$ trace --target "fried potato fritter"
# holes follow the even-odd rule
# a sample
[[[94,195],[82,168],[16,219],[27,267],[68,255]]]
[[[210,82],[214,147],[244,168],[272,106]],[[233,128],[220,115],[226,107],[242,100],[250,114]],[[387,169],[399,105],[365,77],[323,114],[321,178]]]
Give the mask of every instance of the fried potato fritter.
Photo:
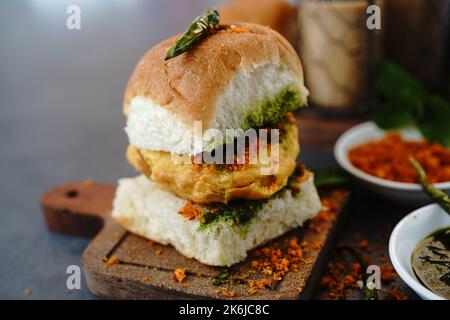
[[[270,198],[274,194],[286,186],[289,176],[294,172],[296,165],[296,159],[299,153],[298,132],[295,122],[295,117],[290,114],[280,125],[280,134],[278,147],[279,155],[276,160],[277,169],[271,174],[262,174],[262,170],[266,166],[259,161],[254,163],[237,164],[235,155],[235,164],[228,164],[194,163],[193,159],[188,163],[176,163],[172,160],[172,156],[169,152],[143,150],[130,145],[127,151],[127,159],[133,166],[159,185],[160,187],[194,203],[210,203],[217,202],[226,203],[233,199],[249,199],[253,200]],[[263,144],[258,140],[257,145],[249,145],[248,149],[256,147],[258,157],[261,151],[270,156],[273,149],[272,143]]]

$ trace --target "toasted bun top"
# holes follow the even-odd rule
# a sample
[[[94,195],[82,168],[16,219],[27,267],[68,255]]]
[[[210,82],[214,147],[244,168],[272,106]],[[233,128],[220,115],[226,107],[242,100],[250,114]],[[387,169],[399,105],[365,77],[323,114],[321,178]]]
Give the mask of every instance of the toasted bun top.
[[[214,121],[218,99],[237,72],[249,72],[260,66],[271,64],[282,67],[292,73],[292,86],[300,91],[303,87],[303,73],[301,64],[297,54],[290,44],[278,33],[270,28],[259,25],[246,23],[238,23],[224,30],[219,31],[204,38],[190,51],[168,60],[164,60],[168,48],[176,41],[179,36],[173,37],[158,44],[147,52],[137,65],[126,88],[124,100],[124,110],[126,114],[130,103],[134,97],[142,97],[161,107],[188,126],[192,126],[193,120],[201,121],[207,126]],[[274,77],[273,81],[278,80]]]

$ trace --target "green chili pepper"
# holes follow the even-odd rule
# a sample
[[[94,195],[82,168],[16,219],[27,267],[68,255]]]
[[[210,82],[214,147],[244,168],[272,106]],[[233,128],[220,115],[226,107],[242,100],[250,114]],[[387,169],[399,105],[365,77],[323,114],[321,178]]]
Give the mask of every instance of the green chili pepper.
[[[425,171],[418,161],[414,157],[409,157],[410,162],[416,171],[419,181],[425,193],[433,199],[433,201],[437,203],[441,207],[448,213],[450,214],[450,199],[446,193],[436,188],[431,184],[428,183]]]

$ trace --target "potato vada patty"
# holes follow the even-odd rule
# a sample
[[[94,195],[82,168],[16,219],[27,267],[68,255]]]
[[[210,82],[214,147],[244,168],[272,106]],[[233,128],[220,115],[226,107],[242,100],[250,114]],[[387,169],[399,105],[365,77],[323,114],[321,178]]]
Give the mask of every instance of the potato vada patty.
[[[142,150],[130,145],[127,151],[127,159],[134,167],[156,183],[162,188],[190,201],[197,203],[208,203],[217,202],[226,203],[233,199],[267,199],[287,185],[289,176],[295,171],[296,159],[300,150],[298,139],[298,132],[293,114],[289,114],[280,124],[279,151],[279,161],[276,172],[272,175],[265,175],[261,173],[262,168],[268,167],[260,163],[234,164],[207,164],[181,163],[177,164],[172,160],[171,153],[160,151]],[[269,145],[268,150],[269,154],[272,147]],[[262,151],[258,148],[258,153]]]

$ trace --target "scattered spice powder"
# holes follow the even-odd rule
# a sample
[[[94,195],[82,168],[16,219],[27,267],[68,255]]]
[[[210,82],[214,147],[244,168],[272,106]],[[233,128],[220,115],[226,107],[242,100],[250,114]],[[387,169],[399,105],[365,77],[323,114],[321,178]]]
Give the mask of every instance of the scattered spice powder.
[[[366,270],[361,270],[361,265],[357,262],[351,262],[343,256],[336,256],[329,263],[325,275],[321,278],[320,286],[324,293],[324,297],[328,299],[339,299],[354,298],[355,294],[351,294],[352,290],[358,290],[362,295],[363,281],[363,273]],[[407,295],[401,293],[394,284],[395,281],[399,279],[393,267],[387,262],[387,258],[383,256],[377,256],[375,264],[384,263],[380,265],[381,279],[382,283],[385,284],[379,292],[379,298],[393,300],[403,300],[408,299]],[[367,253],[376,252],[380,252],[383,245],[377,244],[371,244],[359,235],[355,235],[354,240],[347,243],[341,243],[337,245],[338,252],[344,248],[351,248],[362,260],[367,265],[372,264]],[[393,283],[388,289],[385,285],[389,283]]]
[[[407,296],[399,291],[398,290],[396,287],[392,287],[389,292],[387,298],[387,299],[392,300],[407,300],[408,298]]]
[[[439,144],[426,141],[406,141],[397,133],[392,133],[387,135],[382,139],[378,141],[373,141],[353,148],[349,153],[349,159],[354,166],[367,173],[380,178],[395,181],[411,183],[417,183],[417,174],[409,162],[407,157],[412,156],[423,166],[427,174],[428,182],[433,183],[450,181],[450,150]]]
[[[104,256],[103,261],[109,265],[113,265],[121,263],[120,262],[120,261],[117,257],[113,256],[109,258],[105,257]]]
[[[263,276],[263,279],[247,279],[248,291],[250,294],[254,294],[257,290],[270,288],[274,286],[276,282],[281,281],[288,272],[291,271],[297,270],[299,262],[303,261],[303,252],[296,236],[295,235],[285,241],[285,245],[283,248],[277,243],[272,243],[267,246],[257,250],[254,254],[255,259],[250,262],[251,272],[259,276]],[[243,277],[248,278],[247,274]]]
[[[396,277],[396,273],[393,267],[389,265],[383,265],[380,267],[381,275],[381,280],[384,282],[390,282],[394,281]]]
[[[250,295],[252,295],[257,292],[257,289],[254,285],[250,286],[250,284],[248,289],[249,290],[247,290]],[[252,281],[254,280],[249,280]]]
[[[358,282],[362,280],[362,275],[360,266],[356,263],[350,265],[342,261],[332,262],[327,265],[327,271],[325,275],[322,279],[320,283],[320,287],[326,289],[326,294],[329,299],[346,299],[347,290],[351,288],[359,288]]]
[[[228,272],[218,278],[213,279],[220,285],[240,283],[247,284],[247,291],[251,296],[260,290],[273,290],[284,277],[290,272],[295,272],[301,270],[307,265],[313,262],[312,256],[310,254],[320,249],[324,244],[317,239],[320,239],[320,235],[315,239],[309,239],[311,241],[301,240],[294,234],[282,242],[270,242],[265,246],[251,253],[250,269],[247,273],[229,275]],[[341,207],[342,199],[347,193],[340,191],[335,191],[328,197],[323,197],[322,203],[326,208],[308,223],[307,228],[319,234],[325,230],[323,226],[324,222],[329,222],[335,219],[335,213]],[[299,291],[303,288],[298,288]]]
[[[364,249],[369,247],[369,244],[367,240],[363,239],[357,243],[357,247],[361,249]]]
[[[187,269],[179,268],[175,270],[173,276],[173,280],[178,282],[182,282],[186,277],[186,273]]]
[[[197,217],[201,216],[203,213],[202,211],[195,207],[193,202],[192,201],[188,201],[179,211],[178,213],[183,216],[189,220],[193,220]]]

